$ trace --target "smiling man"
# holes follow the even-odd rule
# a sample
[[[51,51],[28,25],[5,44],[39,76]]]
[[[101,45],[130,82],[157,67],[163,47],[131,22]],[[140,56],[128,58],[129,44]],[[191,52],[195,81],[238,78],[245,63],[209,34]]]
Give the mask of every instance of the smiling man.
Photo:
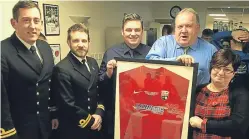
[[[70,51],[66,57],[56,65],[53,71],[52,84],[52,91],[56,94],[57,98],[58,110],[58,116],[60,123],[60,128],[59,132],[60,136],[60,139],[81,139],[85,138],[90,139],[101,139],[100,131],[102,126],[102,118],[105,108],[101,101],[99,94],[98,83],[97,85],[99,68],[96,60],[92,58],[87,56],[88,51],[90,46],[90,42],[89,29],[85,25],[81,24],[73,24],[68,30],[68,34],[67,41]]]
[[[186,65],[190,65],[190,64],[195,62],[199,63],[197,80],[197,84],[208,83],[210,79],[209,68],[211,58],[213,54],[217,51],[215,47],[211,44],[205,41],[198,37],[198,34],[200,30],[199,17],[197,13],[191,8],[186,8],[179,12],[175,20],[175,35],[164,36],[158,39],[153,45],[150,51],[146,57],[146,59],[162,60],[169,61],[180,61]]]
[[[54,113],[56,109],[54,105],[53,96],[50,90],[51,75],[54,64],[53,59],[52,52],[47,42],[38,39],[42,28],[41,13],[39,8],[33,1],[20,1],[12,8],[13,16],[11,20],[11,24],[15,31],[10,37],[1,42],[1,71],[3,86],[7,95],[2,102],[6,108],[1,108],[5,112],[9,108],[8,114],[3,115],[9,117],[1,117],[1,138],[11,137],[16,132],[19,139],[48,139],[50,132],[50,130],[58,127],[58,120],[52,120],[52,128],[50,118],[55,116]]]
[[[107,50],[105,53],[100,67],[99,78],[101,90],[104,89],[107,94],[105,94],[105,98],[106,114],[104,122],[105,139],[113,139],[114,137],[114,107],[115,93],[113,87],[113,83],[114,79],[113,74],[116,75],[113,73],[115,66],[116,68],[116,62],[113,57],[131,58],[140,59],[144,59],[150,49],[150,47],[146,45],[141,43],[142,38],[143,34],[143,22],[141,18],[138,14],[132,13],[129,14],[125,14],[123,19],[121,32],[124,40],[124,42],[116,45]]]

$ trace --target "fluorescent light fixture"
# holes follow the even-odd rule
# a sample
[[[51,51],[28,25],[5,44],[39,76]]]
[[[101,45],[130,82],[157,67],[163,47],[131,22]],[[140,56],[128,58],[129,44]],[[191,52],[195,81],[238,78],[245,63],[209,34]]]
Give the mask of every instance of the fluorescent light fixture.
[[[213,19],[220,20],[230,20],[227,18],[215,18]]]
[[[226,14],[209,14],[209,16],[226,16]]]
[[[229,6],[228,8],[230,8]]]

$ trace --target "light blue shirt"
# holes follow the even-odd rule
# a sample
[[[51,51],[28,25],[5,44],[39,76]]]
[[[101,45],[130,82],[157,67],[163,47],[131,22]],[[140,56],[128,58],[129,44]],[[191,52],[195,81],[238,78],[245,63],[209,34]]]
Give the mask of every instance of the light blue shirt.
[[[212,58],[212,56],[217,50],[214,45],[211,44],[198,37],[198,38],[195,44],[190,47],[187,51],[186,55],[191,55],[194,59],[196,63],[199,63],[197,79],[197,85],[200,84],[208,83],[210,79],[210,74],[209,70],[210,66],[210,62]],[[184,48],[177,44],[176,40],[174,35],[169,35],[167,36],[163,36],[156,41],[149,52],[146,57],[146,59],[159,60],[171,61],[175,61],[177,57],[184,54]]]

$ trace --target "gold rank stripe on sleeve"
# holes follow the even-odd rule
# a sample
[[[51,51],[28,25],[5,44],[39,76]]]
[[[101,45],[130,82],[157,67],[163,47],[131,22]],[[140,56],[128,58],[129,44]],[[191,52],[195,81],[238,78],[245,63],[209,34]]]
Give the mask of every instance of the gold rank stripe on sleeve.
[[[104,105],[100,104],[98,104],[97,108],[99,108],[105,111],[105,109]]]
[[[1,130],[0,128],[1,132],[0,138],[2,139],[12,136],[12,135],[16,134],[16,129],[14,128],[7,131],[5,131],[2,127]]]
[[[79,122],[79,126],[82,128],[85,128],[88,123],[89,123],[91,119],[91,115],[89,114],[87,118],[86,117],[86,121],[85,119],[81,119]]]

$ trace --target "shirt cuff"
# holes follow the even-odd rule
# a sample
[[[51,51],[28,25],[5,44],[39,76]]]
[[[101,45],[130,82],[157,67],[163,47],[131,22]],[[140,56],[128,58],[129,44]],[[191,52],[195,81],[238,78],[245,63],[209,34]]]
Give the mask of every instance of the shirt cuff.
[[[206,133],[206,126],[207,120],[208,119],[204,118],[201,124],[201,131],[204,133]]]

